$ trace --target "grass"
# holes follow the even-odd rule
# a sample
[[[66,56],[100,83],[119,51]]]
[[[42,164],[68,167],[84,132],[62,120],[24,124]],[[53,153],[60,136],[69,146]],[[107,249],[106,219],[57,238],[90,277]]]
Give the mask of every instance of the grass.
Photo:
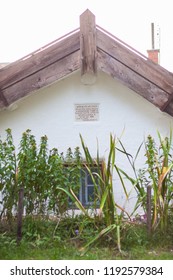
[[[82,247],[98,232],[103,225],[99,225],[99,221],[91,221],[79,216],[74,218],[66,218],[60,222],[41,219],[37,219],[30,217],[24,220],[23,227],[23,238],[19,246],[16,243],[16,224],[14,220],[10,225],[7,223],[1,221],[0,234],[0,259],[3,260],[80,260],[126,260],[130,259],[161,260],[173,260],[173,232],[171,228],[167,233],[167,237],[164,242],[162,236],[159,232],[149,239],[146,234],[146,225],[126,225],[121,235],[122,237],[122,246],[123,252],[121,255],[118,249],[114,244],[111,236],[107,236],[94,245],[82,257],[80,249]]]
[[[13,254],[10,249],[6,251],[0,253],[1,259],[8,260],[83,260],[81,259],[88,260],[119,260],[138,259],[143,260],[141,259],[150,260],[148,259],[155,260],[168,260],[173,259],[173,253],[166,251],[161,252],[159,251],[152,251],[150,252],[142,249],[142,250],[138,248],[134,249],[130,252],[126,253],[124,257],[117,254],[111,250],[107,248],[97,249],[99,248],[94,248],[88,253],[84,256],[81,257],[79,253],[73,247],[65,246],[58,246],[54,248],[41,247],[39,248],[32,248],[29,244],[25,244],[15,250],[13,248]]]
[[[118,250],[108,247],[101,247],[95,246],[91,249],[83,256],[81,256],[79,251],[77,247],[69,242],[53,242],[49,245],[37,245],[33,243],[24,241],[20,246],[13,244],[4,244],[0,251],[0,259],[3,260],[64,260],[117,260],[126,260],[130,259],[149,260],[149,259],[154,260],[173,260],[173,252],[170,248],[166,247],[155,248],[155,247],[148,249],[141,246],[133,247],[125,252],[124,255],[120,254]]]

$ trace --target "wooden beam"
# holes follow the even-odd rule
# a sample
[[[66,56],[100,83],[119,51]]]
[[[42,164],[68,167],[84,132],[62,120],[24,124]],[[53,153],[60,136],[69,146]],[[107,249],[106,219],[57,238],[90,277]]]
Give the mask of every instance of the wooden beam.
[[[0,98],[0,111],[4,109],[5,109],[5,107],[3,102]]]
[[[121,44],[117,41],[109,36],[98,29],[97,30],[97,47],[106,53],[111,57],[118,61],[135,72],[146,80],[150,82],[154,85],[170,95],[173,93],[173,74],[162,67],[161,66],[154,63],[146,58],[146,59],[138,55],[133,51]]]
[[[164,112],[172,116],[173,116],[173,101],[171,101],[164,110]]]
[[[22,98],[23,98],[29,95],[33,92],[41,88],[49,85],[65,77],[75,71],[80,69],[80,52],[79,50],[75,52],[46,67],[37,72],[14,84],[3,90],[3,93],[6,98],[9,106]]]
[[[114,79],[118,80],[129,88],[136,92],[143,97],[156,106],[160,108],[162,107],[165,102],[167,102],[169,96],[168,93],[159,88],[158,88],[152,83],[123,64],[106,53],[101,50],[98,50],[98,69],[108,74],[114,78]]]
[[[1,89],[0,91],[0,109],[2,105],[3,108],[4,107],[8,107],[9,104],[8,104],[7,100],[4,95]]]
[[[173,98],[173,94],[171,95],[170,95],[167,101],[168,102],[164,102],[166,103],[160,108],[161,111],[166,112],[167,112],[167,110],[169,111],[169,106],[171,102],[172,104]],[[170,107],[171,107],[171,106],[170,105]],[[167,108],[168,108],[168,109],[167,109]]]
[[[85,84],[87,85],[94,84],[96,80],[97,67],[96,62],[96,33],[95,16],[88,10],[86,10],[80,17],[80,47],[81,67],[81,81]]]
[[[18,82],[48,66],[65,57],[74,52],[78,51],[80,47],[79,42],[79,31],[64,39],[45,48],[43,46],[43,50],[37,51],[39,52],[34,52],[27,57],[22,60],[22,59],[11,64],[2,69],[1,68],[0,77],[0,89],[4,89]]]

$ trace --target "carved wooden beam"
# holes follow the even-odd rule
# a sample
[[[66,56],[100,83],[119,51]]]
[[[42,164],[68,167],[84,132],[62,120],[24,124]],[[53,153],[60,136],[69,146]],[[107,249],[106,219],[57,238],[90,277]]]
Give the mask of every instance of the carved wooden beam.
[[[99,49],[98,50],[98,69],[105,73],[109,75],[113,78],[117,80],[117,79],[126,86],[136,92],[140,95],[159,108],[161,108],[167,101],[169,97],[169,94],[163,90],[157,87],[152,83],[123,64],[106,53]]]
[[[81,80],[83,84],[89,85],[94,84],[96,80],[97,67],[96,62],[96,31],[95,16],[88,10],[86,10],[80,17],[80,48],[81,68]]]
[[[8,107],[9,104],[8,103],[7,99],[5,97],[3,92],[2,91],[1,89],[0,91],[0,107]]]
[[[172,95],[173,91],[173,74],[159,65],[158,65],[154,63],[148,59],[147,58],[145,59],[136,54],[128,48],[124,46],[114,39],[108,36],[101,31],[97,29],[97,48],[108,54],[108,55],[121,63],[135,72],[146,80],[147,80],[160,89],[168,93],[168,95]]]
[[[163,109],[161,110],[168,114],[172,116],[173,116],[173,100],[168,102],[170,103],[164,108],[164,111]]]
[[[0,87],[1,89],[5,89],[8,87],[12,86],[14,84],[26,79],[26,78],[47,67],[55,63],[61,59],[73,53],[78,51],[80,47],[79,42],[79,31],[75,33],[62,40],[60,40],[52,44],[50,42],[50,46],[43,47],[43,51],[41,49],[36,52],[31,53],[28,57],[19,60],[15,62],[10,64],[6,67],[0,70]]]
[[[60,80],[73,72],[80,69],[80,52],[79,50],[63,58],[51,65],[50,65],[27,77],[22,81],[20,81],[3,90],[3,93],[9,105],[13,104],[20,99],[21,99],[27,96],[32,92],[49,85],[59,80]]]

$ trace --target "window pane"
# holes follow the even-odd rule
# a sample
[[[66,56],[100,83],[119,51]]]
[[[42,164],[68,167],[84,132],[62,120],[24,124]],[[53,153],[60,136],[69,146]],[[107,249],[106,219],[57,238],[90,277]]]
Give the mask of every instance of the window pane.
[[[87,177],[87,184],[89,185],[93,185],[92,177],[89,175]]]
[[[93,185],[93,181],[91,176],[90,176],[89,172],[87,172],[88,176],[87,177],[87,184],[89,185]],[[94,168],[92,170],[92,174],[96,181],[97,181],[97,177],[98,179],[97,175],[96,175],[98,171],[96,170],[98,169]],[[94,174],[95,172],[96,174]]]
[[[95,201],[94,200],[94,186],[88,186],[87,189],[87,199],[86,203],[91,202]]]

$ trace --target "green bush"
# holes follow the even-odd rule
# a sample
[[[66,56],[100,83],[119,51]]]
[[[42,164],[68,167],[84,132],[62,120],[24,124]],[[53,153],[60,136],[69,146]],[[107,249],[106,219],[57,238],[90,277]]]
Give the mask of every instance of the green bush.
[[[24,210],[26,215],[43,215],[45,216],[50,214],[61,215],[68,209],[68,196],[60,189],[68,190],[72,188],[74,193],[78,194],[80,186],[80,152],[78,146],[73,153],[70,147],[64,157],[63,153],[59,154],[58,150],[55,148],[48,150],[48,140],[47,136],[41,137],[39,145],[37,145],[35,138],[29,129],[23,133],[20,143],[18,152],[17,153],[13,143],[13,139],[11,129],[7,129],[5,142],[0,139],[0,191],[2,195],[0,213],[0,218],[5,217],[10,220],[17,211],[18,197],[19,189],[24,188]]]

